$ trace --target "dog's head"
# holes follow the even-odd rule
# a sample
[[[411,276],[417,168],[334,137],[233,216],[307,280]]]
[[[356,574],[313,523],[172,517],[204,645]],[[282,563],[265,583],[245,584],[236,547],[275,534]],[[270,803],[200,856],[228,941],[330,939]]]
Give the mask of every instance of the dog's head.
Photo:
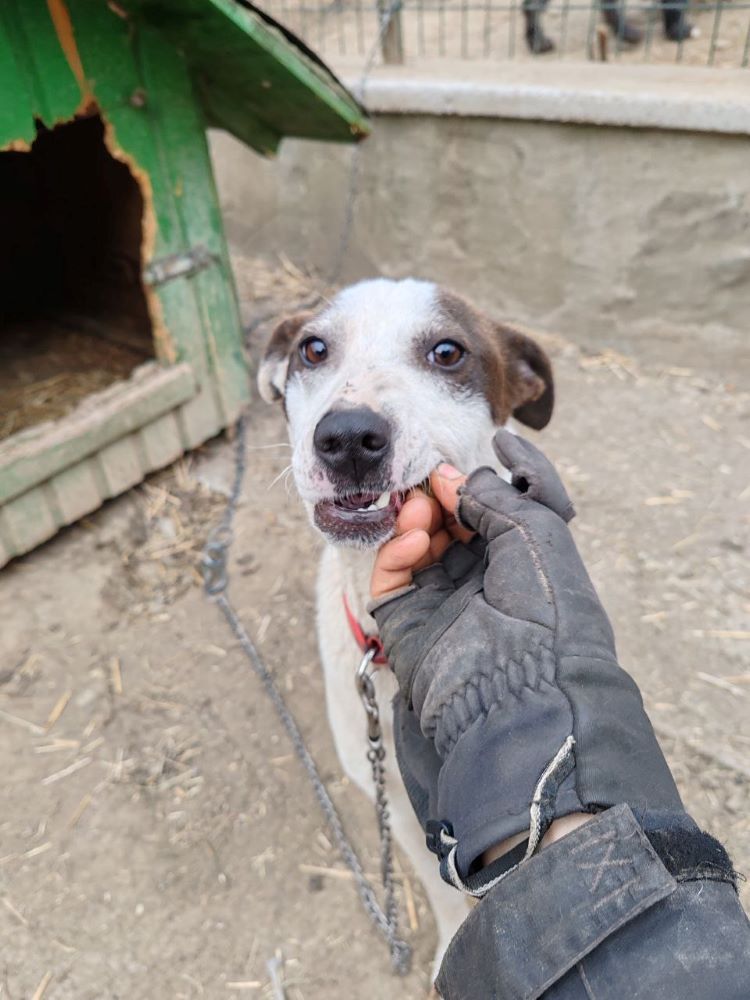
[[[545,353],[523,333],[486,318],[462,299],[427,281],[376,279],[344,289],[319,313],[298,315],[281,322],[272,335],[259,371],[259,389],[266,401],[283,399],[293,448],[292,466],[297,487],[316,527],[333,543],[366,547],[380,545],[393,531],[397,514],[409,489],[423,482],[441,460],[466,471],[492,460],[490,443],[494,429],[512,417],[537,430],[548,424],[554,404],[551,365]]]

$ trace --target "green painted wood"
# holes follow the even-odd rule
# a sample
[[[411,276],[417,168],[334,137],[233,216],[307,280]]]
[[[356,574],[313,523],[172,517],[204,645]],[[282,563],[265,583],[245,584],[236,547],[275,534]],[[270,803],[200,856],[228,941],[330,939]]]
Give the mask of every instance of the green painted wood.
[[[86,460],[71,466],[50,480],[45,492],[57,511],[57,521],[61,524],[70,524],[92,512],[99,507],[102,501],[99,479],[95,465],[91,460]]]
[[[18,141],[30,143],[34,135],[32,90],[33,86],[32,66],[29,59],[25,37],[19,30],[18,20],[14,16],[15,6],[12,2],[7,5],[0,4],[0,95],[6,95],[6,99],[0,99],[0,147]]]
[[[219,265],[198,278],[175,280],[157,291],[178,358],[190,361],[198,378],[208,380],[209,371],[222,383],[217,390],[217,400],[226,397],[219,410],[227,421],[236,414],[238,402],[247,398],[247,385],[240,345],[240,322],[205,137],[205,122],[195,99],[193,84],[183,55],[150,28],[133,24],[114,14],[106,4],[92,5],[91,0],[69,0],[69,8],[85,73],[105,117],[112,127],[115,146],[127,154],[149,182],[157,225],[154,252],[156,256],[184,251],[201,242],[219,258]],[[45,6],[44,21],[48,21],[45,0],[27,0],[26,14],[35,7],[41,22],[40,3]],[[133,102],[134,93],[145,100]],[[65,63],[70,81],[75,79]]]
[[[0,505],[7,502],[73,464],[146,425],[156,418],[191,399],[196,393],[195,378],[189,365],[185,364],[164,368],[152,363],[143,367],[127,382],[117,384],[90,398],[67,418],[52,424],[43,424],[11,437],[0,445]]]
[[[153,258],[187,251],[191,247],[180,216],[181,180],[172,167],[173,152],[169,145],[176,143],[185,149],[185,157],[190,157],[190,151],[202,138],[199,125],[166,134],[165,125],[185,102],[193,104],[192,86],[184,60],[174,48],[166,48],[158,37],[146,29],[140,29],[133,36],[133,56],[138,85],[145,95],[145,105],[136,108],[129,102],[105,110],[117,146],[132,158],[148,182],[156,227]],[[163,319],[178,360],[189,360],[199,382],[204,379],[207,368],[199,305],[192,279],[182,278],[166,283],[157,289]],[[211,235],[210,243],[223,242],[222,229]],[[150,70],[154,64],[159,68],[156,79]],[[240,336],[237,326],[234,337]]]
[[[0,507],[0,528],[4,541],[3,548],[10,552],[11,556],[24,553],[50,538],[59,530],[60,525],[57,520],[54,505],[50,504],[47,492],[43,487],[39,486]]]
[[[153,26],[160,32],[166,49],[176,46],[185,58],[208,123],[226,129],[261,152],[272,152],[283,134],[347,142],[367,134],[369,126],[366,114],[333,74],[238,0],[127,0],[112,6],[99,0],[67,0],[86,76],[101,107],[109,110],[129,102],[137,85],[132,76],[132,48],[137,19]],[[45,0],[2,0],[0,14],[0,145],[18,139],[32,140],[34,116],[49,124],[69,119],[81,107],[82,93],[61,48]]]
[[[128,0],[128,7],[159,30],[184,52],[210,124],[230,131],[243,141],[266,152],[275,147],[271,137],[286,135],[338,141],[351,141],[368,133],[369,127],[366,115],[354,99],[326,68],[284,37],[280,31],[264,21],[259,14],[236,0]],[[258,146],[258,123],[268,131],[269,143]]]
[[[2,512],[0,509],[0,568],[2,568],[12,557],[14,553],[11,548],[10,543],[5,540],[2,533]]]
[[[139,434],[145,463],[150,471],[162,468],[172,463],[182,454],[184,448],[176,413],[171,411],[142,429]]]
[[[14,557],[23,554],[54,535],[59,528],[98,508],[107,498],[143,479],[146,474],[171,462],[189,447],[200,445],[211,435],[215,417],[212,400],[203,393],[194,400],[204,405],[204,412],[193,419],[194,399],[117,440],[117,447],[104,449],[68,466],[63,470],[0,506],[0,568]]]
[[[45,0],[3,0],[3,6],[7,5],[7,16],[15,22],[19,44],[23,38],[23,55],[16,55],[19,60],[23,57],[33,81],[31,94],[34,117],[40,117],[49,128],[56,123],[70,119],[81,105],[82,97],[78,84],[69,66],[60,44]]]
[[[103,493],[105,498],[115,497],[141,482],[144,475],[142,457],[136,435],[127,435],[99,450],[93,458],[98,472],[98,478],[104,485]]]
[[[137,100],[142,83],[134,55],[134,47],[137,43],[135,25],[117,14],[115,5],[88,0],[65,0],[74,27],[76,42],[83,63],[85,75],[97,103],[107,117],[112,112],[119,108],[132,107],[131,101]]]
[[[236,0],[123,0],[115,6],[100,0],[67,0],[89,91],[110,127],[109,138],[114,155],[124,155],[141,182],[154,226],[154,256],[186,251],[200,242],[215,255],[218,263],[191,278],[181,278],[159,287],[156,292],[178,363],[170,367],[146,365],[127,380],[85,401],[65,419],[25,431],[0,444],[0,565],[51,536],[58,529],[214,434],[235,419],[249,392],[237,303],[206,138],[208,124],[223,126],[261,151],[272,152],[282,134],[351,141],[366,132],[368,122],[359,106],[328,71]],[[70,120],[81,110],[84,94],[62,51],[45,0],[2,0],[0,7],[0,145],[34,140],[36,117],[47,126]]]
[[[183,248],[202,244],[217,256],[219,263],[190,278],[163,286],[167,294],[178,284],[184,285],[183,299],[191,294],[199,319],[190,332],[194,346],[192,350],[203,355],[206,372],[213,377],[221,410],[228,421],[248,395],[247,373],[241,346],[241,323],[205,133],[205,124],[194,100],[189,79],[185,76],[182,87],[178,90],[177,79],[182,64],[176,62],[178,55],[166,57],[159,36],[143,31],[140,44],[140,59],[147,91],[160,95],[169,95],[168,106],[157,107],[162,168],[166,171],[174,211],[177,217]],[[165,317],[170,328],[176,328],[170,314],[173,299],[163,298]]]

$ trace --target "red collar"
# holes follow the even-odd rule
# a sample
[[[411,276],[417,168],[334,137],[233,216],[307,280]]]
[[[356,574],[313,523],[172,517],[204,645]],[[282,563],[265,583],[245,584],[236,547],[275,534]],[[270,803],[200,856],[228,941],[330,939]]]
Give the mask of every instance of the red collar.
[[[361,625],[351,610],[349,603],[345,594],[343,594],[343,601],[345,613],[353,636],[363,655],[370,650],[376,650],[372,662],[377,665],[386,665],[388,661],[384,651],[382,643],[380,639],[377,635],[367,635]]]

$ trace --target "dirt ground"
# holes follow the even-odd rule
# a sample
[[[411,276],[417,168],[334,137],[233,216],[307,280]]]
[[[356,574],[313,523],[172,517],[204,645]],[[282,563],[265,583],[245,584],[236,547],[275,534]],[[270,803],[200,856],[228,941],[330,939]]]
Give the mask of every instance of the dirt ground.
[[[231,472],[231,444],[222,437],[0,573],[0,770],[4,774],[0,840],[0,997],[12,1000],[138,1000],[283,996],[271,983],[267,962],[279,957],[286,1000],[421,1000],[425,995],[434,928],[419,888],[400,865],[400,899],[408,936],[416,948],[414,970],[405,981],[392,978],[385,949],[371,929],[325,830],[306,779],[262,691],[215,608],[203,595],[196,566],[202,541],[221,511]],[[557,374],[559,405],[551,426],[538,437],[561,470],[580,511],[574,530],[615,624],[622,662],[637,678],[690,812],[726,843],[738,869],[750,872],[750,579],[750,401],[746,371],[730,381],[710,369],[642,369],[633,357],[585,354],[560,338],[547,338]],[[282,473],[288,461],[282,412],[255,399],[250,412],[249,470],[238,516],[232,563],[231,597],[280,681],[369,872],[377,869],[377,847],[371,808],[343,779],[327,732],[313,626],[313,581],[318,546]],[[269,270],[262,295],[278,296],[286,287]],[[257,278],[240,275],[244,290],[260,292]]]

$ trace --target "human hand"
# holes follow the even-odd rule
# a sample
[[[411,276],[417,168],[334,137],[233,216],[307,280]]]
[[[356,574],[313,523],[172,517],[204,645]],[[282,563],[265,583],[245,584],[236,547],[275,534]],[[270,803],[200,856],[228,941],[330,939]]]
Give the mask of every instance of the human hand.
[[[437,787],[437,815],[448,823],[442,858],[444,878],[472,892],[467,873],[492,847],[530,831],[520,858],[534,853],[553,820],[626,802],[636,811],[683,809],[633,681],[617,664],[612,631],[567,527],[573,508],[553,467],[532,444],[501,430],[493,442],[500,461],[512,472],[511,485],[484,467],[465,480],[444,470],[430,480],[436,498],[417,498],[403,509],[399,535],[381,549],[373,576],[373,613],[404,698],[442,761]],[[458,523],[447,522],[444,511],[457,513]]]
[[[453,541],[468,542],[475,533],[459,525],[455,514],[459,497],[459,489],[468,477],[448,464],[441,464],[430,474],[431,497],[419,488],[407,499],[398,516],[395,536],[381,547],[376,558],[371,581],[371,595],[375,600],[411,584],[414,573],[438,562]]]

